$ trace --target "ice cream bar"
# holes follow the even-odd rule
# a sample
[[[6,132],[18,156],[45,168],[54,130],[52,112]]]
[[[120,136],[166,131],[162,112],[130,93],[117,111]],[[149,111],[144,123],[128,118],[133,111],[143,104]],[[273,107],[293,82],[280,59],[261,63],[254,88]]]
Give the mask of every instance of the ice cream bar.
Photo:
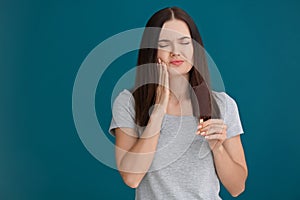
[[[204,81],[203,80],[202,84],[193,87],[193,90],[195,93],[198,105],[200,114],[200,119],[203,119],[203,121],[207,121],[205,120],[211,119],[211,112],[212,114],[211,107],[210,94],[208,89]]]

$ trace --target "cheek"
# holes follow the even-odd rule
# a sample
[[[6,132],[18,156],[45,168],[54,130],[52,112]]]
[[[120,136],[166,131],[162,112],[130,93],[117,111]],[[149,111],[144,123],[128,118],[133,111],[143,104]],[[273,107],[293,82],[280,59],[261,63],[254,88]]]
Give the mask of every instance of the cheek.
[[[167,61],[168,60],[169,52],[164,50],[158,49],[157,52],[157,57],[158,57],[164,60],[165,61]]]
[[[182,55],[186,60],[186,61],[192,65],[193,65],[193,48],[186,48],[186,50],[185,48],[183,52],[182,50]]]

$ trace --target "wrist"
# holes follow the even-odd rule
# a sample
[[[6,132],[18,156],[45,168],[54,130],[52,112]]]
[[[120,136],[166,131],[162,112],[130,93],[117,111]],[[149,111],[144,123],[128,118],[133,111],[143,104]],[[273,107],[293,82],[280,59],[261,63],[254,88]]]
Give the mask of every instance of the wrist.
[[[165,113],[162,109],[157,109],[153,110],[153,111],[150,116],[149,121],[148,123],[155,126],[159,126],[159,128],[162,124]]]
[[[212,150],[213,154],[222,154],[224,151],[225,150],[223,145],[218,145],[220,146],[216,147]]]
[[[163,117],[165,114],[166,113],[164,109],[160,106],[154,106],[156,107],[152,110],[154,111],[152,112],[150,117],[154,116],[155,117]]]

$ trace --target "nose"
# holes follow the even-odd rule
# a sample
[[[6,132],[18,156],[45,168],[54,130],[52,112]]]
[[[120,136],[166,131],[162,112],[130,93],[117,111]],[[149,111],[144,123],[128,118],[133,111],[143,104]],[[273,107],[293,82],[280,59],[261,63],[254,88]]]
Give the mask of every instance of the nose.
[[[170,54],[172,56],[178,55],[179,56],[180,55],[178,46],[175,44],[172,45],[173,49],[172,47]]]
[[[178,55],[176,56],[180,56],[180,54],[178,53],[171,52],[170,54],[172,57]]]

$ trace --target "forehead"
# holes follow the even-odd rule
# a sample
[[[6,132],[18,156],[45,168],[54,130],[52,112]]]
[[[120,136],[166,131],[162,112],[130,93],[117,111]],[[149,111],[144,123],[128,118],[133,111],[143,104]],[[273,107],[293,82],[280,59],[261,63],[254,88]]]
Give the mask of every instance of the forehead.
[[[186,36],[190,37],[190,32],[188,26],[185,22],[181,20],[173,19],[174,20],[166,21],[163,25],[160,34],[160,38],[175,39],[180,38],[184,36]]]

